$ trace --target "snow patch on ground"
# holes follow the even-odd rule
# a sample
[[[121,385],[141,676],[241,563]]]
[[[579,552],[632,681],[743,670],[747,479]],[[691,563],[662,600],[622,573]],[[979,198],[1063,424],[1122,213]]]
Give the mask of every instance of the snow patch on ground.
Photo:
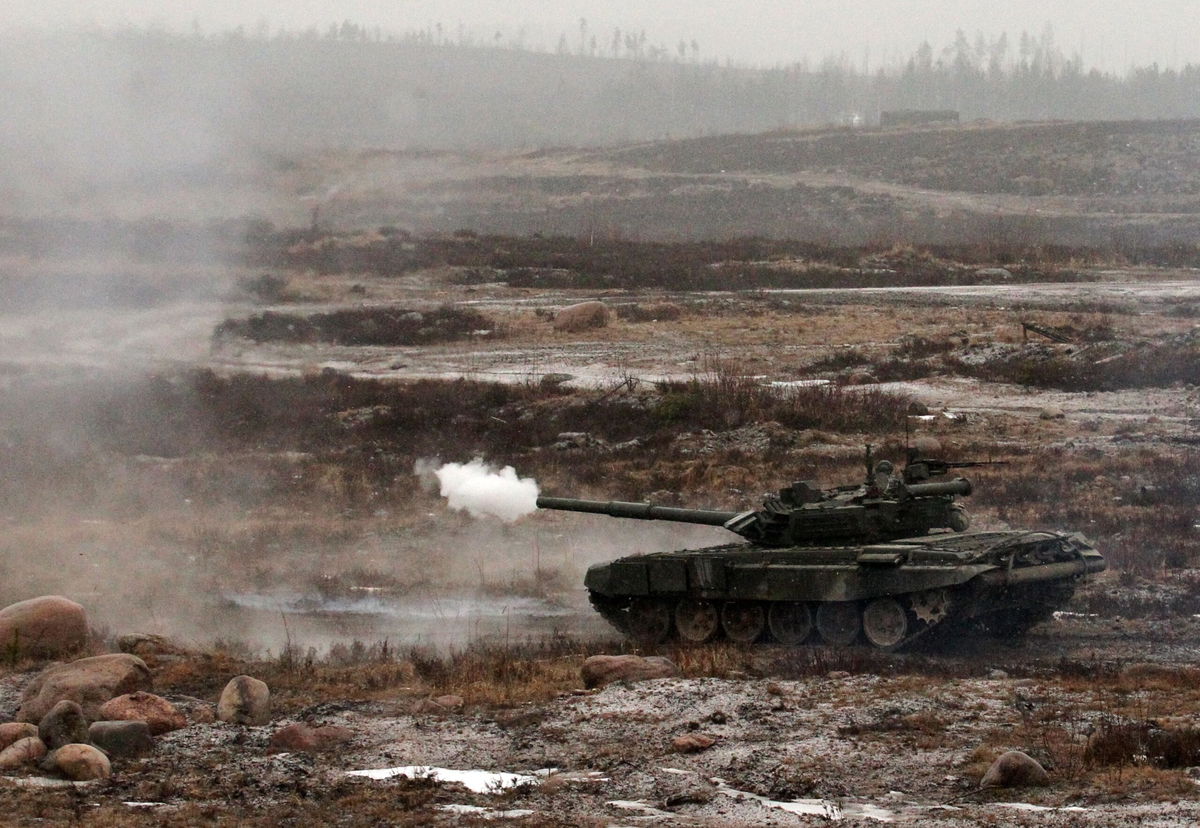
[[[532,784],[539,780],[537,776],[503,772],[494,772],[475,769],[469,770],[458,770],[427,766],[405,766],[392,768],[346,771],[347,775],[364,777],[379,781],[390,779],[398,776],[413,779],[423,778],[448,783],[458,783],[477,793],[497,793],[504,790],[522,785]]]

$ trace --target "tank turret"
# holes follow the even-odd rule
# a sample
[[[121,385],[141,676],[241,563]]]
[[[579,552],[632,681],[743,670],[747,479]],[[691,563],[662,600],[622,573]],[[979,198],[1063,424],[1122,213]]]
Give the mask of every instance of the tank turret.
[[[961,477],[941,481],[949,469],[986,464],[982,463],[948,463],[944,461],[913,458],[898,476],[888,460],[873,464],[869,445],[866,458],[867,476],[861,484],[822,489],[807,481],[796,482],[767,497],[759,509],[742,512],[671,507],[645,503],[584,500],[542,496],[536,501],[539,508],[594,513],[641,520],[661,520],[721,526],[753,542],[766,546],[782,547],[820,544],[871,542],[924,535],[937,530],[965,531],[970,526],[969,515],[956,498],[972,494],[971,482]]]

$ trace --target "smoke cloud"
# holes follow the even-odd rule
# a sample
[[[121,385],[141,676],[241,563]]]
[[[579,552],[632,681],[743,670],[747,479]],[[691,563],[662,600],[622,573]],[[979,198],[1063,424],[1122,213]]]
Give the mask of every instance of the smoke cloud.
[[[479,458],[467,463],[446,463],[435,469],[430,461],[418,461],[414,472],[426,478],[430,472],[435,476],[440,487],[440,494],[447,499],[449,508],[467,512],[474,517],[493,516],[510,523],[535,511],[539,488],[533,478],[519,478],[512,466],[497,469]]]

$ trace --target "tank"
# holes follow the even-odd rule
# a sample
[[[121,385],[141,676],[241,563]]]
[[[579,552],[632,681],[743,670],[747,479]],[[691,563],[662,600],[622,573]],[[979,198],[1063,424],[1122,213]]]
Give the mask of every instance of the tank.
[[[950,519],[962,509],[953,498],[971,493],[970,483],[964,479],[928,482],[959,464],[913,458],[898,476],[882,463],[872,468],[868,455],[869,479],[861,485],[821,491],[799,483],[766,500],[760,510],[740,512],[544,497],[537,499],[540,508],[598,513],[620,517],[721,526],[746,538],[746,542],[623,558],[589,567],[585,581],[594,608],[615,627],[638,643],[657,644],[672,638],[700,644],[721,637],[746,645],[769,639],[785,644],[821,643],[842,647],[865,643],[887,652],[902,649],[934,629],[973,628],[1003,637],[1018,637],[1069,601],[1080,579],[1105,569],[1105,558],[1079,534],[1036,531],[965,532],[966,525]]]

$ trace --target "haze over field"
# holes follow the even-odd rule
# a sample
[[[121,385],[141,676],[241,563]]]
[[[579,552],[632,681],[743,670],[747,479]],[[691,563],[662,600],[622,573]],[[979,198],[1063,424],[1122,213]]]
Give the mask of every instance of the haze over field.
[[[694,40],[702,57],[759,66],[792,63],[845,53],[857,66],[873,69],[905,58],[925,40],[937,46],[953,41],[957,29],[993,36],[1006,31],[1013,39],[1022,31],[1038,34],[1051,25],[1068,53],[1080,53],[1086,66],[1122,71],[1132,64],[1171,66],[1200,61],[1200,18],[1187,0],[1160,0],[1151,4],[1121,0],[1066,0],[1052,4],[1028,0],[1014,0],[1001,4],[980,0],[866,0],[850,4],[829,0],[743,4],[732,0],[643,3],[626,0],[550,2],[523,0],[503,3],[474,0],[356,0],[335,4],[270,0],[208,2],[202,5],[174,0],[101,0],[97,2],[10,0],[0,11],[0,26],[102,25],[158,26],[181,31],[243,27],[249,32],[316,27],[323,30],[344,20],[396,34],[419,29],[437,29],[453,39],[464,35],[483,42],[517,40],[533,48],[553,50],[563,35],[572,51],[595,37],[603,49],[614,30],[645,33],[650,43],[663,44],[674,53],[681,40],[689,54]]]

